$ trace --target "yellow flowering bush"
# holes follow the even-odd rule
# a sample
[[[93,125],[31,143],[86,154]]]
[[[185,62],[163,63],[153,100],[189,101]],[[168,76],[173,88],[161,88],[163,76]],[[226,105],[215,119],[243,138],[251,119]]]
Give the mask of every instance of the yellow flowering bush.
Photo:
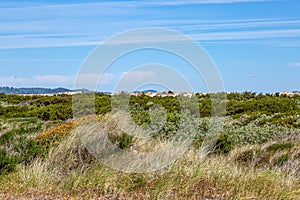
[[[75,120],[72,120],[68,122],[57,126],[43,131],[39,134],[36,136],[35,141],[39,143],[46,144],[59,144],[59,143],[64,137],[68,135],[75,126]]]

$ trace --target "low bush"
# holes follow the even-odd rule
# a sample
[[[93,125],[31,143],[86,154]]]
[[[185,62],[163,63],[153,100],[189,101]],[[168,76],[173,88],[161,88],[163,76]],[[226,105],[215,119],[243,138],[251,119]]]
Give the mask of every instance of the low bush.
[[[226,154],[230,152],[233,148],[233,143],[228,134],[222,133],[218,139],[215,146],[214,151],[216,153],[222,153]]]
[[[235,162],[237,162],[239,164],[243,164],[248,163],[252,161],[255,155],[255,151],[253,150],[249,150],[242,152],[235,157]]]
[[[72,120],[72,121],[65,123],[55,127],[49,129],[41,132],[41,133],[36,136],[35,141],[40,144],[48,146],[51,144],[59,144],[60,140],[61,142],[65,136],[69,134],[75,126],[75,121]]]
[[[134,138],[133,136],[126,134],[121,134],[119,135],[112,135],[108,138],[112,141],[112,143],[116,144],[119,148],[124,149],[129,147],[133,144]]]
[[[275,151],[287,149],[290,149],[295,145],[291,142],[286,142],[284,143],[281,142],[273,144],[268,147],[267,146],[267,151]]]
[[[17,163],[17,158],[15,156],[11,156],[7,154],[9,153],[4,149],[0,149],[0,174],[13,171],[14,170]]]
[[[284,154],[282,155],[274,161],[274,165],[276,165],[281,166],[289,160],[289,154]]]

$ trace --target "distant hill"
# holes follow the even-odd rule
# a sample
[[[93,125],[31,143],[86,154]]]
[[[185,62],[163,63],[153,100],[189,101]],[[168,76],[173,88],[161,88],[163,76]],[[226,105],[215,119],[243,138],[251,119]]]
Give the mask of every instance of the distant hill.
[[[137,91],[132,92],[134,93],[138,93],[147,92],[156,93],[158,91],[150,89],[149,90]]]
[[[61,87],[52,89],[50,88],[31,87],[29,88],[17,88],[5,86],[6,87],[0,87],[0,93],[9,94],[52,94],[68,92],[91,92],[90,90],[86,89],[80,89],[72,90],[64,88]],[[154,90],[145,90],[141,91],[134,91],[134,93],[138,93],[147,92],[155,93],[158,91]],[[108,94],[112,94],[112,92],[103,92],[101,93]]]
[[[72,90],[60,87],[60,88],[51,89],[49,88],[23,88],[5,87],[0,87],[0,93],[11,94],[52,94],[66,92],[71,92],[82,91],[86,92],[89,90],[84,89],[76,90]]]

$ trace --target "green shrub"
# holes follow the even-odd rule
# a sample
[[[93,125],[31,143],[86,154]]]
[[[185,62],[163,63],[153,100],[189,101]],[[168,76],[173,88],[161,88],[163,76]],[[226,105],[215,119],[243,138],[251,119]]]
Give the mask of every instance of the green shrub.
[[[274,161],[274,165],[282,166],[282,165],[288,161],[289,157],[289,155],[288,154],[284,154],[282,155]]]
[[[120,148],[123,149],[130,147],[133,143],[133,139],[134,137],[130,135],[126,134],[122,134],[118,135],[111,135],[110,134],[109,139]]]
[[[270,145],[267,149],[267,151],[274,151],[288,149],[292,148],[294,145],[293,143],[289,142],[282,143],[280,142],[278,143],[277,143]]]
[[[214,152],[217,153],[222,153],[226,154],[230,152],[231,151],[233,147],[233,143],[231,139],[230,139],[228,134],[222,133],[218,139],[216,143],[216,145],[214,149]]]
[[[25,153],[25,157],[24,157],[27,162],[31,161],[32,159],[36,157],[41,156],[45,157],[48,153],[49,149],[50,148],[44,145],[40,144],[34,140],[29,140],[26,145],[25,150],[24,148]]]
[[[237,162],[238,164],[247,163],[253,160],[255,153],[255,151],[253,150],[249,150],[242,152],[236,156],[235,161],[236,162]]]
[[[17,163],[17,158],[14,156],[9,156],[6,150],[2,149],[0,149],[0,175],[1,173],[10,172],[14,170]]]

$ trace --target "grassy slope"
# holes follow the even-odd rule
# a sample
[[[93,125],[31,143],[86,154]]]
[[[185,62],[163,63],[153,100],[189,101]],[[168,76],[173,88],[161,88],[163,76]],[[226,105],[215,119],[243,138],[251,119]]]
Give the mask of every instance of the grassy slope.
[[[279,169],[259,168],[254,167],[251,161],[248,166],[243,166],[239,165],[234,162],[235,156],[233,155],[241,150],[237,149],[231,155],[225,156],[211,156],[203,161],[192,151],[186,153],[185,157],[177,161],[169,166],[163,171],[150,174],[129,174],[118,172],[94,162],[88,166],[80,165],[74,169],[63,173],[60,168],[51,168],[47,162],[39,160],[35,160],[30,166],[19,166],[16,172],[10,174],[2,177],[1,184],[2,195],[6,197],[21,197],[28,198],[33,196],[42,198],[48,196],[55,198],[72,197],[76,199],[103,197],[119,197],[119,199],[190,199],[194,197],[213,199],[297,199],[300,194],[299,177],[288,175],[284,172],[285,166]]]
[[[224,130],[225,134],[229,136],[233,148],[228,154],[220,153],[212,153],[202,161],[199,157],[199,153],[197,147],[192,147],[183,157],[171,164],[163,170],[148,174],[130,174],[116,171],[101,164],[88,154],[76,133],[70,133],[74,125],[73,121],[58,125],[32,118],[1,119],[1,149],[6,151],[18,161],[12,161],[13,167],[11,171],[0,173],[0,199],[83,199],[95,199],[99,198],[114,199],[238,199],[297,199],[300,195],[300,168],[299,115],[275,117],[279,114],[255,116],[252,120],[252,115],[240,115],[234,119],[228,118]],[[111,133],[110,137],[116,138],[116,144],[123,144],[123,133],[115,130],[115,125],[108,120],[102,125]],[[123,147],[144,151],[152,145],[146,147],[142,141],[137,141]],[[200,123],[203,127],[200,130],[207,126],[207,119],[203,118]],[[44,150],[40,145],[49,147]]]
[[[50,150],[49,156],[45,159],[37,157],[28,165],[22,164],[18,165],[15,171],[1,176],[1,194],[3,198],[29,198],[33,196],[40,198],[62,199],[66,197],[76,199],[101,197],[125,199],[177,199],[204,198],[223,199],[227,198],[248,199],[296,199],[300,193],[299,165],[300,149],[300,142],[292,136],[281,141],[266,143],[259,145],[245,145],[234,149],[228,154],[212,154],[203,161],[199,158],[197,150],[193,148],[188,151],[185,156],[161,171],[150,174],[127,174],[113,170],[100,164],[85,152],[79,152],[82,146],[77,135],[73,133],[68,135],[58,146]],[[72,122],[65,124],[41,133],[36,137],[39,141],[43,136],[46,142],[50,135],[59,132],[70,132],[70,129],[66,129]]]

